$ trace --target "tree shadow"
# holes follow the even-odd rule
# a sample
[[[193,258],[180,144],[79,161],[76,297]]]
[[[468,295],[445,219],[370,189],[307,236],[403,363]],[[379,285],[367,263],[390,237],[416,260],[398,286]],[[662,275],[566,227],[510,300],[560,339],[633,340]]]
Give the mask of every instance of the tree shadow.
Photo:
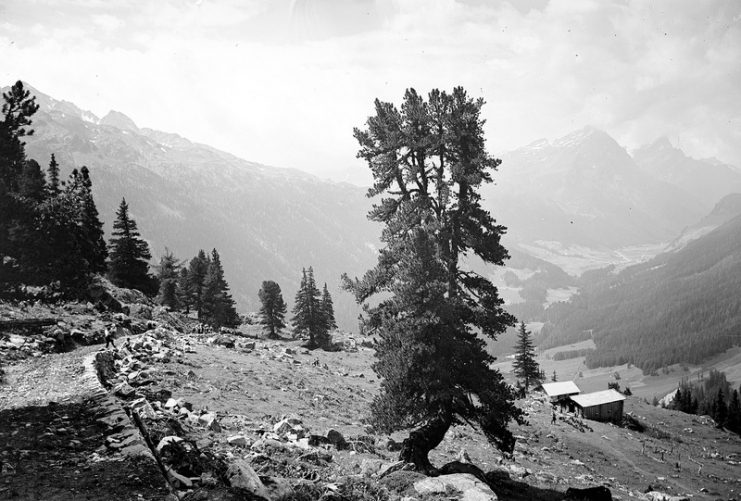
[[[564,493],[553,489],[536,487],[523,482],[507,478],[503,475],[498,475],[494,472],[490,472],[487,476],[488,483],[500,499],[504,501],[551,501],[560,500],[564,497]]]

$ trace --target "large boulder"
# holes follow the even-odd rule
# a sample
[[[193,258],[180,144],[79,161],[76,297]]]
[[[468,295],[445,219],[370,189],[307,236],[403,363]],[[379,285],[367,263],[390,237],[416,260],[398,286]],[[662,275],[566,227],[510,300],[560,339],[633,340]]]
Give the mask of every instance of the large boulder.
[[[498,499],[496,495],[489,486],[474,476],[469,474],[454,474],[450,475],[443,475],[436,477],[429,477],[418,481],[413,484],[415,491],[420,494],[444,494],[450,487],[462,493],[459,499],[463,501],[495,501]]]
[[[644,495],[647,500],[654,501],[688,501],[691,499],[686,496],[673,495],[658,491],[650,491],[644,494]]]
[[[265,498],[269,496],[266,488],[256,473],[246,461],[241,459],[233,462],[228,468],[226,472],[226,478],[231,487],[244,489],[255,495]]]

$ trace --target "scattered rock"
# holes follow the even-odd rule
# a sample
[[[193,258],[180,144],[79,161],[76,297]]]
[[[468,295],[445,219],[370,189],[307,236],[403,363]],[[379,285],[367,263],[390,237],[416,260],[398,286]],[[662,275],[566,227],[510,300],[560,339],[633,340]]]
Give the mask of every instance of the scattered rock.
[[[413,483],[415,491],[421,494],[435,494],[440,493],[444,494],[450,487],[462,492],[460,500],[465,501],[496,501],[498,498],[488,485],[470,474],[454,474],[450,475],[443,475],[436,477],[430,477]]]
[[[338,431],[330,428],[326,435],[328,442],[335,446],[339,450],[343,449],[347,447],[347,443],[343,435]]]
[[[389,463],[382,465],[378,471],[378,478],[380,479],[395,472],[402,471],[410,471],[415,469],[414,464],[401,461],[396,461],[398,462]]]
[[[248,442],[246,437],[242,435],[236,435],[227,438],[227,441],[231,446],[240,447],[244,448],[248,446]]]
[[[240,488],[244,489],[254,494],[267,498],[268,492],[259,477],[247,462],[243,460],[235,460],[228,468],[226,474],[227,481],[231,487]]]

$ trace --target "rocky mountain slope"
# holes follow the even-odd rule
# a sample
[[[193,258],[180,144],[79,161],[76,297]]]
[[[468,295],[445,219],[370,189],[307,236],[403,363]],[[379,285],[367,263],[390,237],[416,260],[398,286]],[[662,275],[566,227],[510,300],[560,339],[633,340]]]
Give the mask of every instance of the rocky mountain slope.
[[[688,157],[678,148],[674,147],[667,138],[662,138],[631,153],[638,168],[654,178],[670,184],[681,189],[695,201],[703,206],[707,212],[722,198],[730,193],[741,192],[741,172],[736,168],[713,159],[699,160]]]
[[[350,297],[338,288],[340,273],[361,274],[374,263],[380,229],[365,219],[371,203],[364,197],[365,189],[347,184],[325,181],[299,171],[263,166],[188,140],[177,135],[137,127],[133,121],[120,112],[111,112],[101,119],[65,101],[58,101],[29,86],[41,106],[34,119],[35,134],[27,142],[27,154],[45,166],[54,152],[65,176],[74,167],[85,165],[90,169],[96,203],[109,232],[121,197],[126,198],[143,237],[148,240],[155,257],[162,255],[166,246],[182,259],[194,257],[199,248],[217,248],[222,256],[227,278],[240,308],[249,311],[258,309],[257,293],[263,280],[274,280],[282,286],[284,296],[290,304],[298,287],[302,267],[313,266],[319,285],[326,281],[334,297],[337,317],[342,328],[355,328],[358,311]]]
[[[435,464],[464,471],[430,480],[396,460],[402,433],[388,437],[367,424],[368,404],[380,386],[370,367],[374,350],[348,340],[341,352],[324,353],[306,352],[297,341],[271,341],[253,338],[254,327],[244,328],[241,332],[197,334],[187,318],[170,316],[141,297],[123,296],[130,313],[119,318],[133,329],[126,348],[118,338],[119,352],[88,347],[37,356],[30,352],[9,364],[5,381],[0,383],[0,417],[11,419],[12,427],[0,430],[0,497],[47,499],[203,499],[236,500],[240,499],[411,500],[467,499],[465,495],[487,500],[548,501],[564,499],[566,489],[602,486],[612,491],[612,499],[733,499],[740,487],[739,437],[715,428],[707,418],[654,408],[633,396],[626,401],[626,427],[581,420],[572,414],[560,413],[553,424],[551,406],[538,394],[519,401],[529,424],[513,427],[518,442],[512,455],[502,454],[491,447],[477,430],[462,426],[452,428],[430,457]],[[88,340],[112,317],[84,305],[21,305],[0,303],[0,317],[51,316],[61,318],[61,330],[80,329]],[[23,352],[0,336],[2,352]],[[25,332],[13,335],[31,339],[45,334]]]

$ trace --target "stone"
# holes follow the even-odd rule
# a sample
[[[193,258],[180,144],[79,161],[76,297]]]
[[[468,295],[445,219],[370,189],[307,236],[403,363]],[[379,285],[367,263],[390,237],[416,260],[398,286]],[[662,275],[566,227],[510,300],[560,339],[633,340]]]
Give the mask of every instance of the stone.
[[[344,448],[348,445],[344,437],[338,430],[331,429],[326,433],[327,440],[339,450]]]
[[[232,446],[239,447],[246,447],[248,446],[248,442],[246,437],[242,435],[236,435],[227,438],[227,442]]]
[[[225,475],[230,486],[236,488],[242,488],[256,495],[266,498],[269,496],[266,488],[256,473],[246,461],[241,459],[235,461],[229,465]]]
[[[113,393],[118,396],[126,398],[132,396],[136,390],[126,382],[122,382],[113,387]]]
[[[378,476],[379,480],[384,477],[388,475],[397,471],[410,471],[415,469],[414,463],[409,463],[402,461],[395,461],[397,462],[383,464],[378,471]]]
[[[164,403],[164,408],[170,410],[174,409],[176,407],[182,407],[180,404],[180,400],[177,400],[173,398],[169,398],[165,404]]]
[[[650,491],[644,494],[645,498],[650,501],[690,501],[690,498],[686,496],[676,496],[662,492],[658,491]]]
[[[515,477],[519,478],[523,478],[530,474],[530,472],[527,468],[517,465],[513,464],[508,466],[508,468],[511,474]]]
[[[289,447],[285,444],[277,440],[267,438],[263,438],[254,442],[250,448],[253,451],[257,451],[261,452],[270,450],[271,449],[282,451],[289,450]]]
[[[453,474],[451,475],[443,475],[436,477],[429,477],[418,481],[413,484],[415,491],[420,494],[432,494],[445,493],[448,488],[453,488],[463,493],[460,498],[460,501],[496,501],[498,498],[488,485],[470,474]]]
[[[204,425],[208,429],[217,432],[221,432],[221,427],[216,418],[216,414],[212,412],[207,412],[209,413],[202,414],[198,419],[199,424]]]
[[[364,459],[360,466],[360,472],[364,477],[369,477],[373,476],[377,474],[384,463],[384,461],[380,459]]]
[[[156,417],[156,413],[146,398],[142,397],[130,403],[132,411],[137,412],[141,418],[153,419]]]
[[[156,452],[161,452],[162,449],[168,445],[174,443],[181,442],[184,440],[183,439],[177,436],[166,436],[161,439],[158,444],[156,448]]]
[[[193,487],[193,482],[189,478],[182,475],[178,473],[173,469],[168,467],[167,472],[168,479],[173,486],[180,489],[185,489]]]

